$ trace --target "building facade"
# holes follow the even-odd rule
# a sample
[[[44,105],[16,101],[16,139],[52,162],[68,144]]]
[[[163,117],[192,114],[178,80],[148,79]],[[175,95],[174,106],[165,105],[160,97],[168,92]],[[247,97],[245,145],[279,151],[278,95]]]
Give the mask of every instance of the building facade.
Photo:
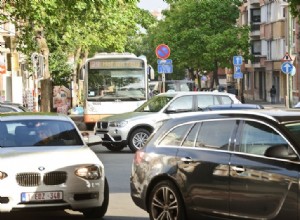
[[[252,59],[245,60],[243,70],[244,76],[242,82],[243,91],[245,99],[271,102],[270,91],[273,84],[276,89],[276,102],[288,104],[290,101],[293,105],[299,101],[299,94],[298,90],[299,86],[298,67],[299,42],[297,38],[299,31],[299,25],[296,20],[291,17],[287,0],[245,0],[240,9],[241,11],[239,21],[239,25],[249,25],[250,29],[250,34],[249,39],[251,46],[251,51]],[[291,62],[295,67],[295,76],[283,73],[281,70],[283,62]]]

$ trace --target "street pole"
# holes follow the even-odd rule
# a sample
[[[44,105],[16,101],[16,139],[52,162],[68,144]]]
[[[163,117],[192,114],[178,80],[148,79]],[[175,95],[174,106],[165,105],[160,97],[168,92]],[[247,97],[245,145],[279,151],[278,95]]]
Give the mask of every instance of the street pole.
[[[290,73],[289,75],[287,72],[287,94],[288,98],[287,103],[287,108],[292,108],[293,104],[293,78]],[[291,54],[292,34],[293,33],[292,26],[292,19],[291,15],[290,10],[291,9],[287,8],[288,12],[287,21],[288,23],[287,36],[288,34],[287,39],[288,53]]]

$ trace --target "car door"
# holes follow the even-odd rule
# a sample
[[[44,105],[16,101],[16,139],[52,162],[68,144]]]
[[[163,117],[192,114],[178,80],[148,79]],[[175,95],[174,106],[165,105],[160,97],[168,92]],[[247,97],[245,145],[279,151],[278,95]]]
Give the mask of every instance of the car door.
[[[229,164],[230,154],[229,149],[234,131],[236,128],[236,120],[213,120],[196,123],[187,136],[178,150],[177,157],[179,162],[178,165],[178,171],[183,183],[185,189],[184,193],[187,199],[186,208],[189,209],[186,213],[192,213],[196,215],[200,213],[213,214],[219,213],[223,215],[229,215]]]
[[[269,149],[275,146],[283,146],[296,156],[295,153],[286,140],[276,129],[260,121],[246,120],[240,124],[239,133],[235,148],[236,152],[230,157],[230,215],[254,219],[297,219],[298,208],[299,168],[299,163],[288,160],[265,156]]]

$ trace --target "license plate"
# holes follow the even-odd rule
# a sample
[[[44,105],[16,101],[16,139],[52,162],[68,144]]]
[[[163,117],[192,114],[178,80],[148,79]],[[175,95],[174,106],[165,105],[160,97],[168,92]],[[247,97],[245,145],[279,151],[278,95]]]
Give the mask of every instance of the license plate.
[[[40,201],[47,201],[62,200],[63,196],[63,192],[59,191],[50,191],[48,192],[25,192],[21,193],[21,202],[25,202]]]

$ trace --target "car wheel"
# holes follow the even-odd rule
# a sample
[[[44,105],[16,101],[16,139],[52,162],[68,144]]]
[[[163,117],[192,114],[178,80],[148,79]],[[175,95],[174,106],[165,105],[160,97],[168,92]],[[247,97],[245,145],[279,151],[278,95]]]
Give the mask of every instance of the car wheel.
[[[103,144],[103,146],[104,146],[109,150],[115,152],[119,152],[123,150],[124,146],[123,145],[119,145],[107,144]]]
[[[87,218],[102,218],[105,214],[107,212],[109,201],[109,187],[107,179],[105,177],[104,194],[104,199],[102,205],[103,206],[93,208],[89,208],[89,209],[82,210],[83,215]]]
[[[150,136],[150,132],[148,130],[141,128],[134,130],[130,136],[128,141],[129,145],[129,149],[130,148],[132,152],[136,152],[138,150],[142,147],[143,147],[145,143],[149,137]]]
[[[149,201],[149,205],[148,209],[150,217],[151,220],[160,219],[168,219],[185,220],[185,214],[184,205],[178,190],[172,182],[168,181],[161,181],[163,182],[157,184],[153,189],[150,194]]]

